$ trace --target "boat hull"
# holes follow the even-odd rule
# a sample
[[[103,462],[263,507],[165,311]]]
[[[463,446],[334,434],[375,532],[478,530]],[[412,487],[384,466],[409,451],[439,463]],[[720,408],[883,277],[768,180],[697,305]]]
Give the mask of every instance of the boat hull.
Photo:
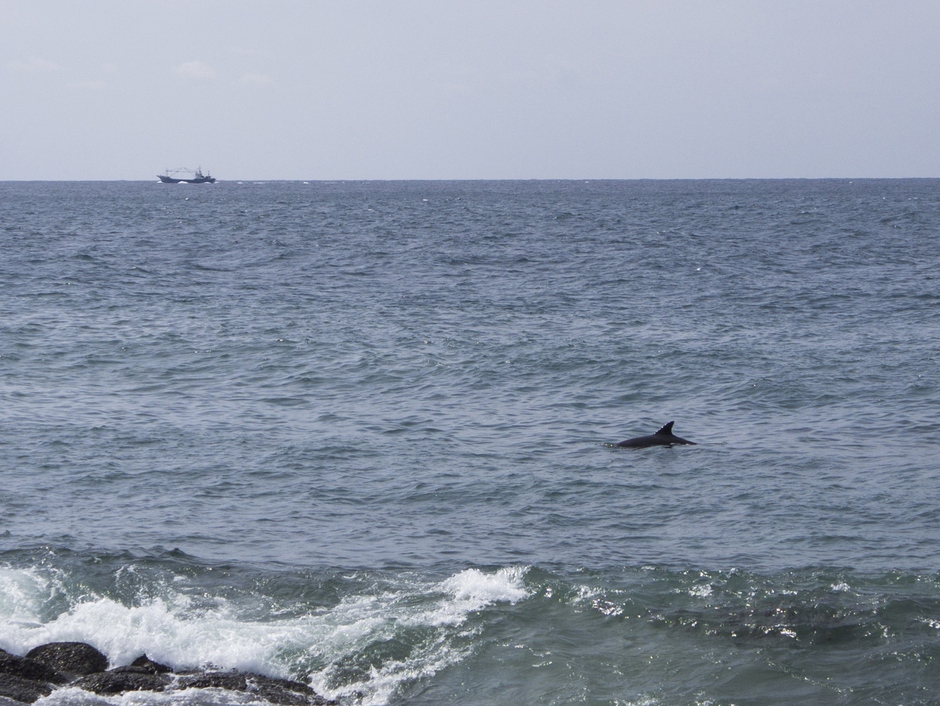
[[[204,175],[198,170],[193,178],[185,178],[175,177],[168,174],[162,175],[157,175],[162,183],[176,184],[181,183],[197,184],[208,183],[216,183],[216,178],[208,175]]]

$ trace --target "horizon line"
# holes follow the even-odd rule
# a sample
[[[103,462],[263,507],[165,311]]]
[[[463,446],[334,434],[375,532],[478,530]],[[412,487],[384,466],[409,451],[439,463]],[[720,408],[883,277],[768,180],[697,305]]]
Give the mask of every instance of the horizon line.
[[[872,181],[935,180],[940,179],[940,175],[935,176],[875,176],[775,177],[552,177],[436,178],[266,178],[262,177],[216,178],[216,183],[262,183],[275,182],[308,183],[417,182],[593,182],[688,181]],[[148,183],[163,184],[155,177],[151,179],[0,179],[0,183]],[[198,184],[185,184],[189,186],[201,186]]]

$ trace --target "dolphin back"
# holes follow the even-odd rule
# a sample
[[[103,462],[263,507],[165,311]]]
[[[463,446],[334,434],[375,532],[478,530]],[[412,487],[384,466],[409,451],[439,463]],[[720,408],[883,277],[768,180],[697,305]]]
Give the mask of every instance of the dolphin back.
[[[675,421],[670,421],[652,435],[637,437],[620,442],[616,444],[617,447],[636,448],[644,448],[652,446],[670,446],[674,444],[687,445],[696,445],[695,443],[681,438],[671,433]]]

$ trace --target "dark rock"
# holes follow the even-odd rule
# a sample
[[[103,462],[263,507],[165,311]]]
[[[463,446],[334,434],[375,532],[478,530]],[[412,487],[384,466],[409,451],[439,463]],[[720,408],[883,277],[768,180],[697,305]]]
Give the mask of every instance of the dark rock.
[[[219,688],[229,690],[246,692],[259,697],[271,703],[286,706],[325,706],[338,704],[337,702],[325,699],[317,694],[306,684],[289,680],[271,678],[256,674],[239,672],[212,672],[179,678],[179,689],[196,688]]]
[[[68,678],[47,665],[34,660],[10,654],[0,649],[0,674],[6,674],[30,680],[60,684],[67,682]]]
[[[107,657],[86,643],[50,643],[31,650],[24,659],[0,650],[0,706],[13,706],[24,703],[32,703],[52,692],[55,684],[68,684],[86,691],[105,696],[135,691],[154,691],[215,688],[247,693],[258,699],[282,706],[338,706],[336,702],[320,697],[307,684],[245,672],[193,672],[174,674],[169,666],[152,661],[144,654],[129,665],[106,671]]]
[[[234,672],[222,672],[198,673],[180,678],[178,684],[179,689],[196,688],[220,688],[229,690],[246,691],[248,687],[246,673],[242,673]]]
[[[40,662],[62,673],[76,675],[86,675],[107,670],[108,664],[108,658],[89,644],[78,642],[57,642],[39,646],[27,653],[26,658]]]
[[[0,674],[0,697],[5,697],[23,703],[32,703],[42,697],[51,693],[53,689],[50,685],[41,681],[36,681],[9,674]]]
[[[152,661],[144,654],[133,661],[129,667],[145,671],[146,673],[157,674],[172,673],[172,668],[163,664]]]
[[[155,672],[145,667],[135,666],[131,665],[121,666],[107,672],[110,673],[146,674],[155,674]]]
[[[129,691],[162,691],[172,681],[171,677],[161,674],[145,673],[127,671],[114,670],[87,675],[70,685],[101,695],[109,695],[123,693]]]

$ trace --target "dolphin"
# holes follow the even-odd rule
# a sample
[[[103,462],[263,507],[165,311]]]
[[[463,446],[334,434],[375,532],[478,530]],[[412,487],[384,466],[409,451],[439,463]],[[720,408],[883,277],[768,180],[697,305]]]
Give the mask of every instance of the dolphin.
[[[674,422],[670,421],[652,435],[637,437],[626,440],[616,444],[617,447],[638,448],[644,448],[652,446],[670,446],[674,444],[691,445],[696,445],[695,443],[676,436],[672,433],[672,429]]]

